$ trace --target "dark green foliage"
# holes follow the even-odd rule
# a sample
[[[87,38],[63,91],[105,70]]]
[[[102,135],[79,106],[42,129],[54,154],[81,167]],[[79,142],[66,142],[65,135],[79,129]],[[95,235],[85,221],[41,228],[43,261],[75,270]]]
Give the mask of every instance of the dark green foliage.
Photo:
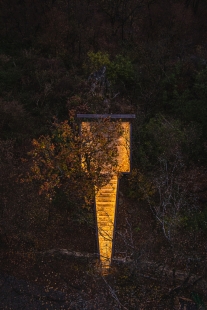
[[[200,163],[206,163],[206,150],[205,143],[207,136],[207,104],[206,106],[207,98],[206,84],[207,80],[207,69],[200,68],[196,71],[192,66],[192,64],[178,63],[174,71],[167,78],[163,80],[163,85],[162,108],[167,113],[180,120],[184,127],[194,131],[196,135],[196,143],[190,145],[190,147],[188,151],[190,156],[194,161],[198,161],[198,157]]]
[[[11,57],[4,54],[3,54],[1,55],[0,56],[0,96],[7,94],[7,93],[12,91],[15,89],[20,86],[21,78],[21,73],[20,68],[16,65],[15,60]]]
[[[188,214],[182,217],[181,223],[183,227],[184,227],[188,230],[202,231],[206,233],[205,234],[207,233],[207,206],[206,206],[201,210],[195,210]]]
[[[116,55],[114,59],[110,61],[110,57],[108,53],[104,53],[100,51],[96,53],[92,52],[88,52],[88,58],[83,66],[88,74],[95,71],[100,70],[101,66],[106,66],[106,76],[109,82],[111,90],[115,89],[122,92],[128,90],[133,87],[135,80],[134,82],[135,77],[135,73],[133,65],[129,57],[120,54]]]
[[[114,60],[109,66],[108,71],[108,77],[111,82],[118,86],[118,89],[125,88],[123,89],[128,89],[132,87],[134,82],[135,74],[133,66],[131,61],[129,58],[122,55],[117,55]]]
[[[168,89],[164,93],[163,102],[165,107],[169,109],[169,111],[181,119],[185,121],[194,121],[199,123],[206,130],[206,124],[207,110],[206,106],[207,92],[205,87],[207,79],[207,69],[196,72],[189,72],[191,79],[182,75],[189,73],[187,72],[182,72],[171,76],[171,81],[168,85]]]
[[[203,299],[197,292],[192,292],[191,294],[192,298],[196,304],[199,309],[204,310],[206,309]]]
[[[159,114],[154,117],[149,119],[142,127],[139,132],[140,140],[140,145],[137,151],[138,157],[140,162],[143,167],[149,168],[157,164],[159,157],[165,158],[170,161],[175,156],[177,151],[182,149],[183,145],[187,142],[186,138],[187,132],[183,131],[182,124],[179,120],[171,119],[161,114]]]

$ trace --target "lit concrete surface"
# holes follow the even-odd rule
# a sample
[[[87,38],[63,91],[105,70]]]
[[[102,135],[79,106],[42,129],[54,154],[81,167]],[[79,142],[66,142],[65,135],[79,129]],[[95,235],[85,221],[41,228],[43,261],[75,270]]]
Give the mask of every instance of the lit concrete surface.
[[[106,185],[101,188],[96,194],[95,200],[96,202],[96,217],[97,221],[98,235],[99,251],[101,264],[103,268],[109,268],[111,261],[113,241],[114,229],[115,214],[116,206],[116,202],[117,188],[118,178],[115,174],[110,182]]]
[[[128,122],[121,122],[122,130],[122,135],[119,137],[118,142],[118,166],[117,171],[120,172],[130,172],[130,123]]]

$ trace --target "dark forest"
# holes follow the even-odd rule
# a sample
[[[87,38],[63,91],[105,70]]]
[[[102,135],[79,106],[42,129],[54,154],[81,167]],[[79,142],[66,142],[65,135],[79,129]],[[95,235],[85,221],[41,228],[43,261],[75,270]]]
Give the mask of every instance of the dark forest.
[[[207,0],[0,0],[0,293],[0,309],[141,309],[207,309],[207,303],[207,98]],[[99,170],[86,173],[81,172],[80,159],[79,121],[76,116],[81,113],[90,114],[135,114],[136,118],[132,120],[131,173],[120,178],[113,254],[110,272],[106,275],[101,274],[97,255],[96,228],[94,209],[94,180],[98,179]],[[111,164],[114,159],[109,150],[107,159]]]

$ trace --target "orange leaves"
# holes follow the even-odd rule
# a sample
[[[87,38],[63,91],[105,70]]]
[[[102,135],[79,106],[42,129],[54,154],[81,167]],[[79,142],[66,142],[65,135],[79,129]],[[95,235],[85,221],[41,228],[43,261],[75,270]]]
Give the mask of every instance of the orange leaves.
[[[80,156],[79,140],[68,123],[68,121],[65,121],[59,124],[56,121],[54,124],[54,130],[52,131],[50,136],[40,136],[39,139],[33,139],[32,143],[33,147],[32,151],[29,154],[32,159],[30,172],[28,177],[29,181],[37,181],[39,184],[39,194],[43,194],[50,199],[54,196],[57,188],[62,187],[65,191],[68,187],[67,181],[72,179],[75,180],[79,170],[80,170]]]
[[[29,180],[39,182],[39,194],[45,194],[50,200],[55,194],[57,188],[61,188],[68,196],[79,198],[84,197],[85,201],[92,201],[94,193],[94,185],[97,189],[102,186],[104,182],[108,181],[116,170],[117,166],[117,140],[121,133],[120,122],[112,122],[108,119],[100,120],[97,122],[92,122],[90,128],[86,126],[82,126],[81,134],[80,136],[73,118],[71,118],[72,126],[66,121],[60,123],[54,122],[54,128],[50,135],[44,136],[40,136],[39,139],[32,139],[33,150],[29,154],[32,159]]]

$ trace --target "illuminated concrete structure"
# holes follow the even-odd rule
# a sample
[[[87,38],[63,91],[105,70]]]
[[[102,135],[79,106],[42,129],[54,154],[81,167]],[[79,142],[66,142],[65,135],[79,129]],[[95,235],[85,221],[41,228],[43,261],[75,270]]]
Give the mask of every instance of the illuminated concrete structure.
[[[120,173],[130,173],[130,153],[131,125],[128,119],[136,117],[133,115],[96,115],[78,114],[77,117],[86,119],[81,123],[82,129],[90,131],[91,122],[93,123],[95,118],[105,118],[109,117],[111,121],[116,120],[120,120],[121,130],[121,134],[117,139],[117,135],[114,134],[116,141],[115,140],[118,151],[117,160],[117,167],[110,180],[107,184],[98,189],[95,195],[96,219],[97,225],[98,245],[100,260],[102,267],[103,271],[108,269],[111,263],[111,259],[113,250],[113,242],[114,236],[115,218],[116,210],[117,194],[119,177]],[[107,132],[110,128],[109,124],[107,123],[108,128],[103,129]],[[104,169],[107,170],[106,166]]]

